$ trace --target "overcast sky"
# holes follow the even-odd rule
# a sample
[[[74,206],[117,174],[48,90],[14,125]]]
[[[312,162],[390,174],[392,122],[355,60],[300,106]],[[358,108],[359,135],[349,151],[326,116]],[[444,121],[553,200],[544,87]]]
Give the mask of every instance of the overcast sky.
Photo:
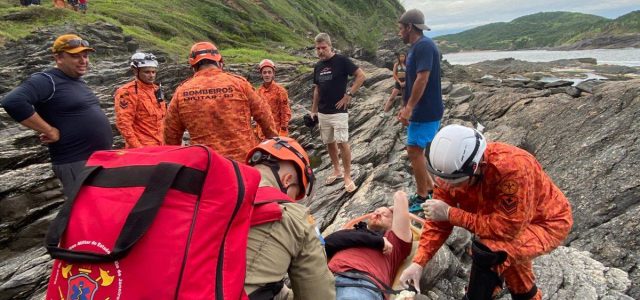
[[[425,15],[427,25],[433,30],[426,35],[431,37],[461,31],[482,25],[497,22],[507,22],[521,16],[546,11],[571,11],[597,15],[612,19],[632,11],[640,9],[640,0],[635,0],[400,0],[406,9],[419,8]]]

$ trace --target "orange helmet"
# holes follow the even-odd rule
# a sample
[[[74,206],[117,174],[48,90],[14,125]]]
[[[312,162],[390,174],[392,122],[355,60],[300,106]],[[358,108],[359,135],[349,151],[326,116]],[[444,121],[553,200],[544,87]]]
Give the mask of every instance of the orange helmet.
[[[275,65],[273,61],[268,59],[263,59],[259,64],[259,71],[261,72],[264,67],[271,67],[275,72]]]
[[[312,189],[315,178],[311,167],[309,158],[306,152],[298,142],[291,138],[287,137],[274,137],[265,140],[249,151],[246,161],[248,165],[255,165],[260,163],[268,165],[277,173],[273,168],[278,161],[289,161],[293,162],[296,168],[300,182],[300,191],[295,200],[303,199],[305,195],[309,195]],[[279,177],[275,176],[279,183]]]
[[[194,66],[199,62],[204,59],[213,60],[211,61],[220,62],[222,59],[222,57],[216,46],[212,43],[208,42],[198,42],[192,46],[190,51],[189,58],[189,65]]]

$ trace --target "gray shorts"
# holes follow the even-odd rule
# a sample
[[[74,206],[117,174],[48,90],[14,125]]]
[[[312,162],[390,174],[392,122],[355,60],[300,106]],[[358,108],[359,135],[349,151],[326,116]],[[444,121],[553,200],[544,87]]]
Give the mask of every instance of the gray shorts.
[[[324,144],[327,144],[335,142],[340,143],[344,143],[348,142],[349,137],[348,124],[348,113],[326,114],[318,113],[318,119],[321,137]]]
[[[84,170],[86,161],[79,161],[70,163],[62,164],[57,164],[51,165],[54,173],[62,183],[63,191],[64,195],[68,198],[69,197],[75,182],[79,175]]]

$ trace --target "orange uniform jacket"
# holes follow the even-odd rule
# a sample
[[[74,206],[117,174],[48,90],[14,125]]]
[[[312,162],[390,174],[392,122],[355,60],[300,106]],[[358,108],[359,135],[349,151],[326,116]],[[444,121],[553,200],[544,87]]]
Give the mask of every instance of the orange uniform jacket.
[[[257,92],[270,106],[272,115],[274,119],[275,124],[280,136],[288,136],[288,125],[291,118],[291,110],[289,104],[288,94],[285,88],[273,81],[267,88],[264,84],[260,86]]]
[[[480,183],[464,188],[454,188],[439,180],[439,187],[434,192],[434,199],[442,200],[451,206],[449,213],[449,222],[426,222],[422,232],[419,247],[413,261],[423,266],[432,258],[450,234],[453,226],[463,227],[475,234],[486,245],[494,251],[507,251],[511,262],[523,262],[554,249],[565,239],[573,223],[570,204],[564,195],[543,170],[541,166],[531,154],[514,146],[501,143],[489,143],[484,155],[485,164],[481,165],[483,173]]]
[[[118,89],[115,94],[114,99],[116,122],[116,126],[125,140],[126,148],[136,148],[146,146],[164,145],[163,133],[164,129],[164,120],[167,108],[164,101],[158,102],[155,96],[155,92],[158,87],[153,84],[147,84],[136,79],[127,83]]]
[[[272,137],[277,135],[271,113],[267,103],[258,96],[248,81],[242,77],[226,73],[216,67],[197,71],[194,76],[181,84],[176,90],[168,109],[168,113],[165,122],[165,140],[168,145],[180,145],[185,128],[189,132],[192,144],[202,144],[210,147],[222,155],[238,161],[244,161],[247,152],[259,142],[253,132],[251,125],[251,116],[258,123],[267,137]]]

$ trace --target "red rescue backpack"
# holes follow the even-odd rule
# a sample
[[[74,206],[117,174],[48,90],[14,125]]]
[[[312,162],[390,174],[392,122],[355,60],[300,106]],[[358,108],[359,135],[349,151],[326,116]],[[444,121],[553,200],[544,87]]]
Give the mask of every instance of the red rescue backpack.
[[[55,260],[45,299],[246,299],[244,284],[246,261],[246,247],[253,201],[261,177],[257,170],[224,158],[204,146],[178,147],[165,146],[134,149],[95,152],[87,162],[86,169],[77,180],[75,189],[50,226],[46,239],[47,250]]]

